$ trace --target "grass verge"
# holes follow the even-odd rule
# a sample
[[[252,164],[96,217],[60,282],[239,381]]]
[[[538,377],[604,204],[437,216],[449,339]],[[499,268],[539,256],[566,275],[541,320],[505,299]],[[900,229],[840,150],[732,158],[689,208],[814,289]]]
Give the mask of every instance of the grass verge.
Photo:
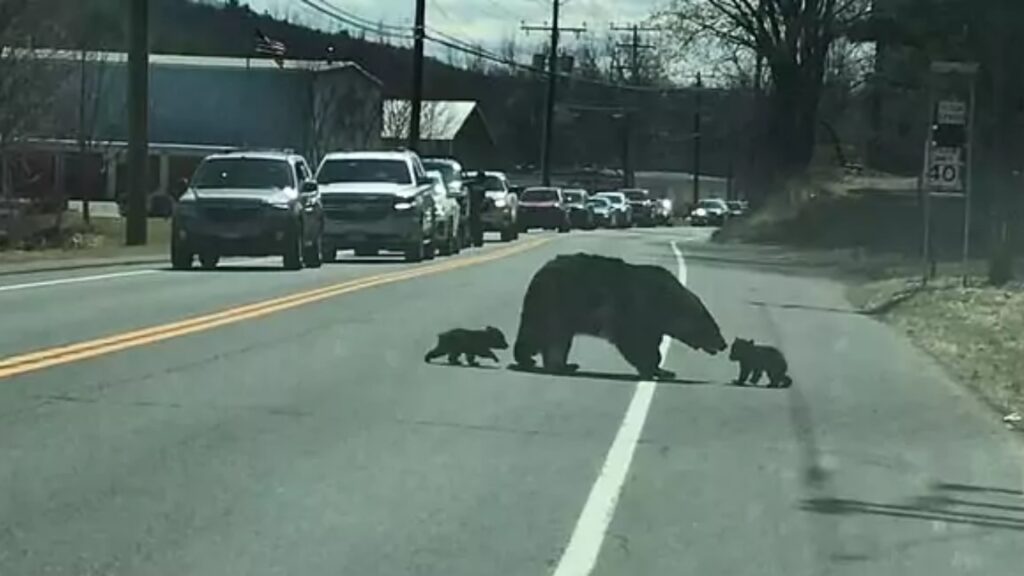
[[[878,314],[879,318],[903,331],[917,346],[931,354],[957,379],[975,392],[988,404],[1002,413],[1024,412],[1024,291],[1021,287],[999,288],[980,286],[962,287],[960,280],[951,278],[937,281],[913,291],[897,304]],[[892,300],[897,295],[906,295],[914,283],[904,279],[890,279],[853,286],[849,296],[855,305],[871,308]]]

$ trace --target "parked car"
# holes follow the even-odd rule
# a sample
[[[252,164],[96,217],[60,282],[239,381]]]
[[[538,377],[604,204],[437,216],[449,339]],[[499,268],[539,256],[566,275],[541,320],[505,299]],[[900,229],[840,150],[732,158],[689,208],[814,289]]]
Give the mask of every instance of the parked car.
[[[618,227],[618,213],[614,210],[611,202],[608,198],[599,196],[591,196],[587,201],[587,205],[591,210],[594,215],[595,221],[595,226],[599,227],[610,228]]]
[[[474,179],[485,191],[485,200],[481,217],[485,232],[500,232],[502,242],[517,240],[520,228],[519,220],[519,200],[517,196],[512,190],[505,174],[501,172],[487,171],[485,172],[468,172],[463,175],[464,180]]]
[[[318,188],[306,161],[298,155],[273,152],[236,152],[209,156],[200,163],[174,210],[170,252],[172,267],[176,269],[190,269],[197,255],[203,268],[212,270],[224,256],[259,256],[281,255],[285,269],[295,270],[320,266],[324,215]]]
[[[729,209],[729,217],[741,217],[747,214],[748,209],[748,205],[746,201],[740,201],[737,200],[733,201],[726,201]]]
[[[616,228],[625,228],[632,227],[634,223],[633,218],[632,208],[626,196],[621,192],[600,192],[596,196],[608,199],[612,206],[613,216],[617,221]]]
[[[437,157],[422,158],[425,171],[437,171],[441,173],[448,189],[448,196],[458,202],[460,211],[459,232],[462,247],[469,246],[469,215],[468,192],[462,179],[463,167],[457,160],[451,158]]]
[[[550,187],[529,187],[522,192],[519,203],[519,214],[520,224],[525,231],[531,228],[543,228],[557,230],[561,233],[570,232],[571,226],[570,208],[564,197],[561,189]]]
[[[729,215],[729,208],[724,200],[716,198],[707,198],[699,201],[690,215],[691,224],[695,226],[720,226],[724,224]]]
[[[325,207],[326,223],[323,252],[326,260],[334,262],[338,249],[354,249],[356,256],[373,256],[381,250],[402,252],[408,262],[434,258],[436,249],[435,183],[428,177],[418,156],[410,151],[392,152],[349,152],[328,154],[322,161],[317,174]]]
[[[634,224],[642,226],[653,226],[655,223],[655,204],[647,190],[641,189],[623,189],[621,191],[627,198],[632,208],[632,215]]]
[[[673,200],[667,198],[663,198],[655,201],[655,221],[657,225],[670,226],[673,224],[674,210]]]
[[[449,190],[443,175],[440,171],[428,170],[426,175],[434,182],[435,228],[435,237],[434,242],[440,255],[445,256],[459,253],[463,245],[460,226],[461,212],[460,206],[457,200],[449,194]]]
[[[568,189],[563,191],[563,198],[569,209],[570,221],[573,228],[589,230],[596,228],[596,217],[592,208],[587,202],[589,195],[587,191],[583,189]]]

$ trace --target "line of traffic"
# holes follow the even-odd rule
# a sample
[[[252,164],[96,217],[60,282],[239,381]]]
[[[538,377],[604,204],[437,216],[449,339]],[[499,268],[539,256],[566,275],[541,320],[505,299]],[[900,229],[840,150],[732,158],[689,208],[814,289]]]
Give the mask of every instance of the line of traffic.
[[[0,380],[52,367],[122,351],[261,317],[365,289],[497,260],[535,248],[549,242],[549,237],[532,241],[467,258],[364,277],[303,292],[250,304],[170,323],[20,355],[0,360]]]

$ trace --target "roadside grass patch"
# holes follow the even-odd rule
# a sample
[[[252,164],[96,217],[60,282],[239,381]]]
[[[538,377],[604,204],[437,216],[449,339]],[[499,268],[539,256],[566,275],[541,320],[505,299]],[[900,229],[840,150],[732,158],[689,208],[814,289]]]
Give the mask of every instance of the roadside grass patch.
[[[886,322],[902,330],[917,346],[931,354],[957,379],[972,389],[988,404],[1002,413],[1024,412],[1024,288],[962,287],[959,279],[948,278],[932,282],[928,287],[915,290],[912,295],[878,316]],[[866,310],[887,301],[916,283],[905,279],[889,279],[850,288],[850,299]]]

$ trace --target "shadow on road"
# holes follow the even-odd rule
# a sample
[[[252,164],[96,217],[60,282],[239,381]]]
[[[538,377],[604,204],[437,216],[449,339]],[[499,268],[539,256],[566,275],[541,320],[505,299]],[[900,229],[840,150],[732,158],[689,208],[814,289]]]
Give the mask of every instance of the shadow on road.
[[[266,266],[219,266],[213,269],[193,268],[186,270],[178,270],[168,267],[162,268],[159,270],[184,274],[197,274],[226,272],[230,273],[249,272],[272,273],[278,273],[293,272],[280,266],[268,265]]]
[[[569,373],[557,373],[547,372],[539,368],[527,369],[515,364],[510,364],[506,368],[511,371],[555,378],[572,378],[602,380],[635,384],[640,380],[636,374],[626,374],[581,370]],[[693,380],[677,378],[670,379],[658,379],[657,384],[690,386],[699,385],[710,385],[718,383],[705,380]]]
[[[813,513],[831,515],[865,515],[954,524],[1018,531],[1024,531],[1024,500],[1018,499],[1023,494],[1018,490],[951,484],[936,484],[934,493],[899,504],[839,498],[814,498],[805,500],[801,505],[801,509]],[[970,493],[976,497],[969,499],[960,498],[950,492]]]

